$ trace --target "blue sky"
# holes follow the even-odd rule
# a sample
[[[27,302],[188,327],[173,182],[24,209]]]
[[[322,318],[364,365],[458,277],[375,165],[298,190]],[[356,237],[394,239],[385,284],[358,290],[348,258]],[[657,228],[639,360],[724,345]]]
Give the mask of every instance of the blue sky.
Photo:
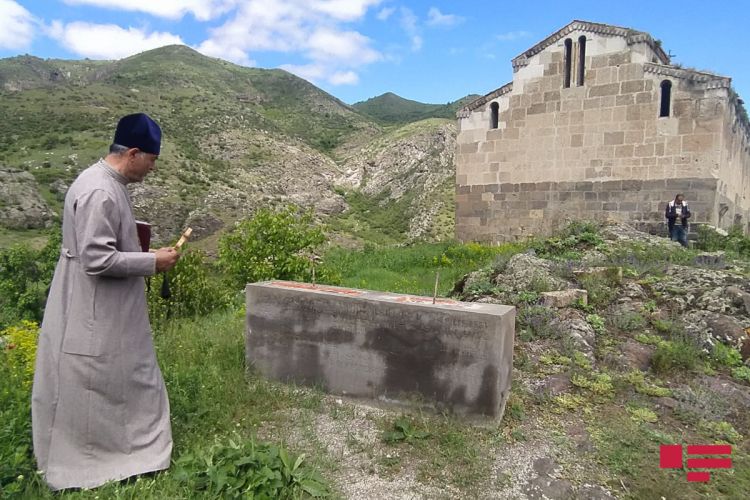
[[[485,94],[512,80],[511,59],[574,19],[612,24],[649,32],[674,54],[673,63],[730,76],[738,93],[750,103],[750,64],[745,33],[750,27],[750,1],[716,0],[710,4],[695,0],[566,1],[385,0],[0,0],[0,58],[27,53],[43,58],[90,59],[116,59],[166,44],[183,43],[211,56],[254,67],[286,69],[310,81],[349,104],[390,91],[421,102],[445,103],[472,93]]]

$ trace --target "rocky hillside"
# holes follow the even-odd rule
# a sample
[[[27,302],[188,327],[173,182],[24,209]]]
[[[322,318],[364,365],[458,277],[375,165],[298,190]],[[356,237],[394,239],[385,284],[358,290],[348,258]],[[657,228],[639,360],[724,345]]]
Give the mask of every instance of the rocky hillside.
[[[345,160],[342,164],[344,171],[338,182],[342,186],[356,190],[374,201],[365,209],[371,213],[361,213],[359,222],[373,225],[379,222],[372,212],[381,212],[388,207],[393,207],[392,220],[386,218],[381,221],[382,226],[402,223],[409,240],[440,240],[452,237],[454,229],[454,183],[455,175],[453,163],[456,133],[454,121],[431,119],[403,126],[374,140],[359,152]]]
[[[33,229],[45,227],[53,221],[55,216],[45,200],[41,198],[36,179],[26,171],[0,168],[0,225],[10,229]]]
[[[534,245],[531,249],[499,259],[491,267],[471,273],[456,286],[455,294],[463,300],[517,305],[513,395],[505,413],[511,445],[500,445],[492,452],[497,469],[492,471],[505,479],[506,492],[501,496],[489,490],[478,496],[497,498],[745,498],[750,483],[750,262],[721,252],[707,253],[684,249],[664,238],[651,236],[621,224],[598,230],[580,225],[558,237]],[[712,471],[710,483],[698,485],[687,482],[684,469],[668,471],[659,468],[659,444],[715,444],[732,444],[733,471]]]
[[[164,140],[157,171],[132,190],[137,216],[154,223],[156,240],[173,238],[187,225],[194,227],[197,241],[204,237],[209,248],[217,236],[235,221],[253,212],[256,207],[291,202],[311,208],[342,231],[362,216],[362,203],[399,214],[397,242],[409,237],[439,238],[445,234],[435,227],[452,221],[452,180],[452,151],[455,132],[449,122],[426,121],[385,132],[380,125],[315,86],[284,71],[247,68],[203,56],[184,46],[169,46],[113,62],[43,60],[28,56],[0,60],[0,114],[8,118],[0,122],[0,166],[26,172],[35,179],[39,198],[50,204],[43,217],[25,225],[34,227],[46,224],[51,212],[60,212],[61,192],[81,170],[106,153],[118,117],[134,111],[148,112],[163,126]],[[10,197],[0,208],[0,222],[11,219],[18,208]],[[366,236],[378,240],[377,231]],[[32,218],[42,213],[26,212]],[[413,172],[418,177],[406,180]]]

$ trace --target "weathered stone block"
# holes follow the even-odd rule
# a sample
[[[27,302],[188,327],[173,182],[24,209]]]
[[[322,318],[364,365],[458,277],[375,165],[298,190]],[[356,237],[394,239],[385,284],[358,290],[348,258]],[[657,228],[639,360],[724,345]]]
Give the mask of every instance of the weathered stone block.
[[[645,87],[645,82],[642,80],[636,80],[632,81],[625,81],[621,83],[621,92],[624,94],[634,93],[643,91]]]
[[[604,145],[618,145],[623,144],[624,140],[625,132],[621,131],[615,132],[604,132]]]
[[[377,399],[403,401],[414,393],[440,407],[447,407],[459,413],[485,415],[500,419],[510,390],[515,321],[514,307],[489,304],[466,303],[443,299],[432,305],[432,298],[278,281],[247,284],[246,356],[248,365],[254,365],[263,375],[279,380],[319,386],[332,393]],[[458,232],[462,234],[472,232],[463,226]]]
[[[532,105],[528,109],[527,114],[530,115],[545,113],[547,110],[546,104],[544,103],[540,103]]]
[[[541,305],[548,307],[562,308],[574,306],[578,303],[585,305],[587,305],[587,291],[580,289],[570,289],[558,291],[546,292],[541,293]]]
[[[602,96],[615,95],[619,94],[620,88],[620,83],[609,83],[611,84],[598,85],[592,86],[589,91],[589,97],[598,97]]]

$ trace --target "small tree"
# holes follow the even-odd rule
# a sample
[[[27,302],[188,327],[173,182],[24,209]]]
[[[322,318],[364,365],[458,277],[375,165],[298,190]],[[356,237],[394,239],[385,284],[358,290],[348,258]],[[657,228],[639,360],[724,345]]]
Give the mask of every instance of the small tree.
[[[303,211],[297,206],[289,206],[281,210],[261,209],[251,218],[239,222],[233,231],[222,238],[219,243],[219,263],[234,284],[238,285],[270,279],[307,280],[311,279],[312,269],[310,256],[316,248],[326,241],[322,228],[314,222],[312,211]]]

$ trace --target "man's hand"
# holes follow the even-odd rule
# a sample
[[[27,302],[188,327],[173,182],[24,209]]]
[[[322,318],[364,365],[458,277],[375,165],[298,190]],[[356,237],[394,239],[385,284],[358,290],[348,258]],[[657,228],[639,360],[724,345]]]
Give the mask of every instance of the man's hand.
[[[174,247],[163,247],[155,251],[156,259],[156,272],[163,272],[172,269],[176,264],[180,256],[180,254],[176,251]]]

